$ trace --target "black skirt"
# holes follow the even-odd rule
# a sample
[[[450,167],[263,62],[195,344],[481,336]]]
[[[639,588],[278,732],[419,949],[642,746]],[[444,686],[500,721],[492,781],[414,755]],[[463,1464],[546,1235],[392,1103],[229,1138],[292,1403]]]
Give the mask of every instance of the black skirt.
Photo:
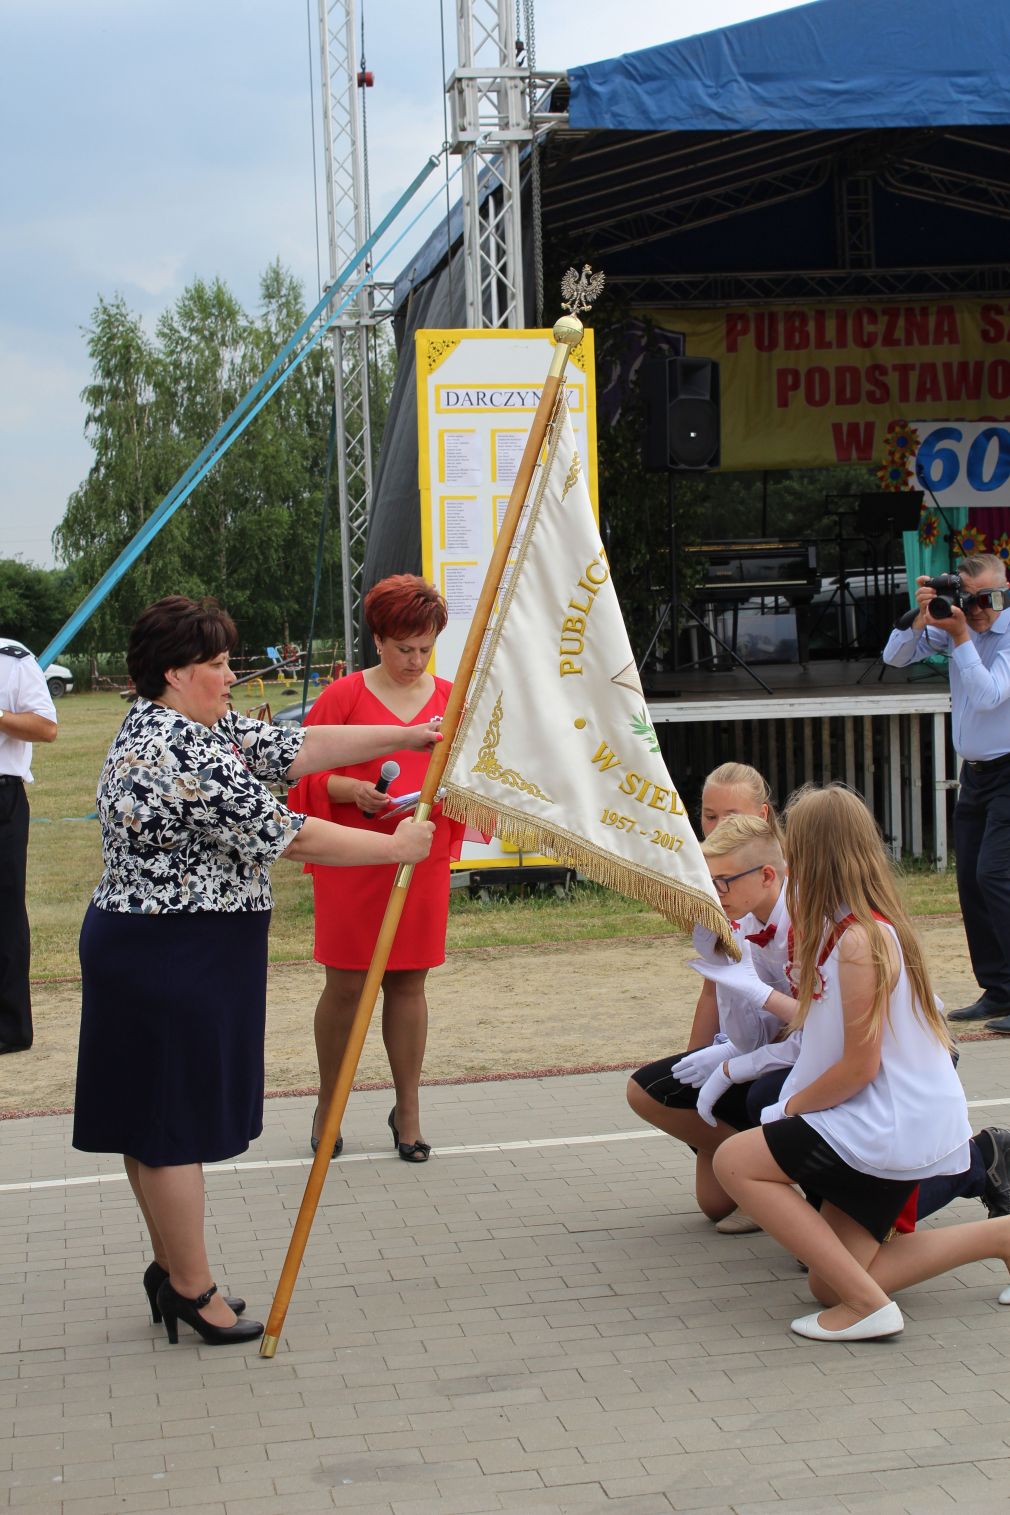
[[[262,1131],[268,911],[161,914],[113,913],[90,906],[81,931],[82,1009],[73,1146],[86,1151],[122,1153],[152,1167],[225,1160],[242,1152]]]
[[[779,1167],[803,1189],[808,1199],[830,1203],[852,1218],[882,1244],[886,1241],[897,1219],[917,1185],[915,1181],[901,1181],[869,1175],[853,1168],[800,1116],[788,1116],[781,1120],[766,1124],[761,1128],[771,1155]]]
[[[700,1090],[677,1079],[671,1067],[690,1054],[682,1052],[668,1055],[637,1070],[631,1076],[649,1096],[665,1107],[684,1110],[696,1110]],[[752,1084],[745,1083],[732,1085],[715,1103],[712,1112],[716,1117],[737,1131],[748,1129],[756,1123],[747,1113],[747,1096]]]

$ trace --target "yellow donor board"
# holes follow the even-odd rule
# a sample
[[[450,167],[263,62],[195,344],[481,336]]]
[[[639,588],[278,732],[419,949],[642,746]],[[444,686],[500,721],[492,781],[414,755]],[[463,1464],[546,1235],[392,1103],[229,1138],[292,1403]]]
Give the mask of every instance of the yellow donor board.
[[[423,574],[439,588],[447,602],[448,624],[436,643],[431,668],[438,676],[453,679],[556,345],[549,330],[500,331],[455,329],[417,331],[416,335],[419,482]],[[596,453],[593,333],[588,329],[567,362],[565,388],[573,428],[586,469],[589,492],[596,511]],[[495,840],[487,847],[465,842],[461,866],[500,867],[517,862],[517,846]],[[504,576],[507,583],[514,565],[514,553]],[[522,862],[539,861],[525,853]]]
[[[717,359],[721,373],[722,467],[726,469],[765,469],[877,462],[883,451],[885,430],[892,419],[1005,419],[1010,405],[1010,302],[965,301],[746,307],[718,310],[646,312],[657,325],[684,333],[686,355]]]
[[[419,478],[423,572],[446,597],[450,621],[435,647],[433,669],[440,677],[453,678],[555,347],[550,330],[482,331],[452,330],[419,330],[415,336],[419,438]],[[593,333],[588,329],[568,360],[565,387],[574,432],[586,465],[591,498],[596,508],[596,456]]]

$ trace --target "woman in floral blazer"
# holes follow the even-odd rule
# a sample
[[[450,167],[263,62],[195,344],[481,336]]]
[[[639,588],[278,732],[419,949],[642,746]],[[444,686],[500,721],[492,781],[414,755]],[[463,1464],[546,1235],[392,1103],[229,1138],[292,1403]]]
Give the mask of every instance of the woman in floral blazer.
[[[440,739],[435,722],[413,728],[317,726],[288,732],[231,712],[229,655],[237,640],[234,623],[217,604],[173,596],[148,607],[131,631],[127,663],[139,695],[110,749],[97,790],[105,869],[81,929],[82,1016],[73,1145],[85,1150],[123,1153],[128,1177],[150,1234],[154,1257],[144,1279],[156,1324],[163,1317],[172,1342],[181,1317],[211,1343],[254,1339],[263,1332],[260,1323],[238,1319],[245,1302],[216,1293],[204,1242],[203,1165],[240,1154],[262,1131],[267,940],[272,900],[268,870],[277,859],[344,865],[421,861],[431,847],[432,824],[404,821],[392,835],[354,830],[291,812],[266,786],[403,748],[406,737],[421,750]]]

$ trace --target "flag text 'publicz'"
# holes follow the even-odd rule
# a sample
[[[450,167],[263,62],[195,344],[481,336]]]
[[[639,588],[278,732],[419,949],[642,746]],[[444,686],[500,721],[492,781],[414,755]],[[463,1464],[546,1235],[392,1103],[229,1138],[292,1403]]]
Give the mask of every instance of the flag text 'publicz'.
[[[586,567],[566,608],[575,612],[574,616],[565,616],[562,625],[559,656],[561,677],[572,674],[582,674],[584,668],[575,662],[575,658],[581,656],[585,647],[584,639],[588,618],[600,587],[610,578],[608,565],[598,556]],[[576,598],[580,589],[586,597],[584,603]]]

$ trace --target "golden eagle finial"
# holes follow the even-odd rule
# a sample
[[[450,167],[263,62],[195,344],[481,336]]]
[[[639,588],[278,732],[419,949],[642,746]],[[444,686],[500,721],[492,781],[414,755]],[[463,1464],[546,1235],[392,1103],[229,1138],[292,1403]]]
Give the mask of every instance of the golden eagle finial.
[[[563,276],[561,281],[562,305],[572,315],[577,317],[580,312],[589,310],[602,291],[605,281],[604,273],[593,274],[591,265],[584,264],[580,274],[573,268],[569,268]]]

